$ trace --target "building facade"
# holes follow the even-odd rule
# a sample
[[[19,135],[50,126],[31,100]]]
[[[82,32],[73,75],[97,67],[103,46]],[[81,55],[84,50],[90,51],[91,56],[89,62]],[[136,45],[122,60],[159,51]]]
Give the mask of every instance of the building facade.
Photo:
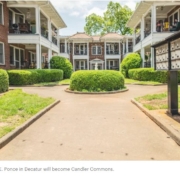
[[[139,3],[139,4],[129,21],[128,20],[127,26],[133,28],[134,32],[133,39],[133,52],[138,52],[140,53],[143,60],[142,68],[143,67],[153,67],[154,64],[153,49],[151,46],[156,43],[163,40],[169,36],[180,30],[180,26],[175,29],[171,30],[176,18],[179,23],[180,21],[180,2],[178,1],[173,1],[169,0],[163,1],[152,1],[144,0]]]
[[[132,52],[132,37],[130,36],[124,36],[120,35],[117,33],[108,33],[102,36],[90,36],[84,33],[79,32],[71,36],[60,36],[60,55],[65,57],[69,59],[73,65],[73,67],[74,71],[79,70],[91,70],[95,69],[96,64],[98,68],[98,69],[102,70],[103,69],[110,69],[119,70],[119,66],[121,61],[124,56],[131,52]]]
[[[35,68],[44,68],[45,66],[49,66],[48,62],[51,57],[56,54],[59,54],[59,38],[58,40],[59,29],[66,27],[66,25],[49,0],[39,1],[32,0],[30,1],[0,1],[0,64],[0,68],[6,69],[10,69]]]

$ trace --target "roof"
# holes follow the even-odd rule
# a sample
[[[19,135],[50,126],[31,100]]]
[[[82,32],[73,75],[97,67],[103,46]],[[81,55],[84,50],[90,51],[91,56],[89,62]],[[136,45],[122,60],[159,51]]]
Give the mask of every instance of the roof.
[[[13,7],[14,4],[17,8],[17,5],[20,5],[21,8],[23,3],[24,4],[26,8],[29,3],[29,5],[32,4],[37,4],[47,16],[51,18],[52,23],[56,26],[58,27],[56,28],[63,28],[67,27],[65,23],[61,17],[60,15],[52,4],[49,0],[38,0],[40,1],[32,0],[8,0],[8,6],[9,6]]]
[[[153,3],[153,1],[147,1],[143,0],[145,1],[141,1],[137,7],[133,14],[127,23],[127,26],[131,28],[134,28],[137,24],[138,21],[141,20],[142,15],[146,13],[149,9]]]
[[[100,37],[102,36],[99,35],[94,35],[93,37],[92,35],[93,41],[100,41]]]
[[[124,38],[125,37],[117,33],[108,33],[106,34],[100,37],[102,38],[99,39],[106,40],[115,40],[113,39],[119,40]]]
[[[146,14],[153,4],[153,3],[157,3],[157,0],[141,0],[141,1],[134,12],[129,21],[127,22],[127,26],[131,28],[134,28],[141,19],[144,14]],[[174,2],[175,3],[180,2],[180,0],[158,0],[158,4],[159,2],[158,6],[165,5],[167,5],[172,6]],[[175,7],[175,4],[174,5]]]
[[[71,38],[68,39],[73,40],[92,40],[92,37],[88,35],[84,32],[77,32],[77,33],[69,37]]]

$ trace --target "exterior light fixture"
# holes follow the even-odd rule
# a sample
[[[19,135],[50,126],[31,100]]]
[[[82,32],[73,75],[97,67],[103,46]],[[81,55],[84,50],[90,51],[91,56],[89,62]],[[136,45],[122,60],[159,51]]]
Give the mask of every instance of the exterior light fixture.
[[[30,9],[28,9],[26,15],[26,19],[30,19],[31,17],[31,13]]]

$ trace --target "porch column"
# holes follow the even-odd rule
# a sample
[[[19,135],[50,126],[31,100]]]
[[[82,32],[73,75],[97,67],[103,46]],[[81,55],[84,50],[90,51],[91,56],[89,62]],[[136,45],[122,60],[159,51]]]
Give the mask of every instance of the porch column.
[[[150,58],[151,63],[151,67],[154,67],[154,48],[151,48],[151,60]]]
[[[129,52],[128,47],[128,37],[126,40],[126,53],[128,53]]]
[[[72,55],[73,63],[73,69],[75,72],[75,66],[74,57],[74,40],[73,42],[73,49],[72,47],[73,51],[72,53],[73,53]]]
[[[133,41],[133,46],[137,45],[136,44],[136,28],[135,27],[134,32],[133,36],[134,34],[133,38],[134,36]]]
[[[87,44],[87,58],[88,56],[87,61],[87,70],[89,70],[89,41]]]
[[[39,7],[36,7],[35,9],[36,23],[36,34],[40,34],[40,11]]]
[[[65,53],[67,53],[67,40],[65,38]]]
[[[48,67],[50,70],[50,60],[52,56],[52,49],[49,48],[48,51]]]
[[[106,60],[107,62],[106,57],[106,42],[105,40],[104,49],[104,56],[105,66],[105,70],[107,69],[106,62],[107,64]]]
[[[119,55],[121,55],[122,54],[121,49],[121,41],[119,41]]]
[[[124,45],[125,47],[124,41],[122,45],[123,45],[123,56],[125,53],[125,49]]]
[[[141,42],[144,38],[144,33],[145,27],[144,29],[145,24],[144,20],[145,22],[144,17],[144,15],[141,20]]]
[[[142,67],[144,67],[144,62],[145,52],[145,48],[141,48],[141,53],[142,63]]]
[[[154,5],[152,6],[151,15],[151,33],[156,32],[156,6]]]
[[[48,38],[51,43],[52,41],[52,35],[51,22],[50,18],[48,18]]]
[[[59,33],[60,29],[57,29],[57,36],[56,34],[57,38],[57,45],[60,50],[60,42]],[[58,51],[58,54],[60,54],[60,51]]]
[[[36,63],[37,69],[41,69],[41,46],[40,48],[41,45],[40,44],[36,44]]]

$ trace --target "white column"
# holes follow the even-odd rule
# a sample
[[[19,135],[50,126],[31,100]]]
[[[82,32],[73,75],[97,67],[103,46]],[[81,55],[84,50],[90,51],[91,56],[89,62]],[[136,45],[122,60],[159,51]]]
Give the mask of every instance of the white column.
[[[59,33],[60,29],[57,29],[57,36],[56,34],[57,40],[57,45],[59,49],[58,54],[60,53],[60,44]]]
[[[124,41],[122,45],[123,45],[123,56],[125,53],[125,46]]]
[[[144,63],[145,53],[145,48],[141,48],[141,53],[142,63],[142,67],[144,67]]]
[[[50,60],[52,57],[52,49],[49,48],[48,51],[48,67],[50,70]]]
[[[151,67],[154,67],[154,48],[151,48]]]
[[[36,7],[35,9],[36,23],[36,34],[40,34],[40,11],[39,7]]]
[[[157,6],[153,5],[151,11],[151,33],[156,32],[156,7]]]
[[[128,47],[128,37],[126,40],[126,53],[128,53],[129,52]]]
[[[73,45],[72,49],[73,49],[72,55],[73,63],[73,69],[75,72],[75,68],[74,55],[74,42],[73,40]]]
[[[89,70],[89,41],[87,44],[87,58],[88,56],[87,61],[87,70]]]
[[[104,58],[105,62],[105,71],[107,69],[106,62],[107,64],[106,55],[106,42],[105,40],[104,49],[104,56],[105,60]]]
[[[65,53],[67,53],[67,40],[65,38]]]
[[[121,55],[122,54],[121,49],[121,42],[119,40],[119,55]]]
[[[48,37],[49,41],[52,41],[52,30],[51,25],[51,21],[48,17]]]
[[[144,16],[143,16],[141,20],[141,42],[144,38],[144,33],[145,29],[144,26],[145,28]]]
[[[136,27],[134,30],[134,34],[133,45],[134,47],[136,44]]]
[[[40,66],[41,62],[41,58],[40,49],[40,44],[36,44],[36,63],[37,69],[40,69],[41,68],[41,64]]]

